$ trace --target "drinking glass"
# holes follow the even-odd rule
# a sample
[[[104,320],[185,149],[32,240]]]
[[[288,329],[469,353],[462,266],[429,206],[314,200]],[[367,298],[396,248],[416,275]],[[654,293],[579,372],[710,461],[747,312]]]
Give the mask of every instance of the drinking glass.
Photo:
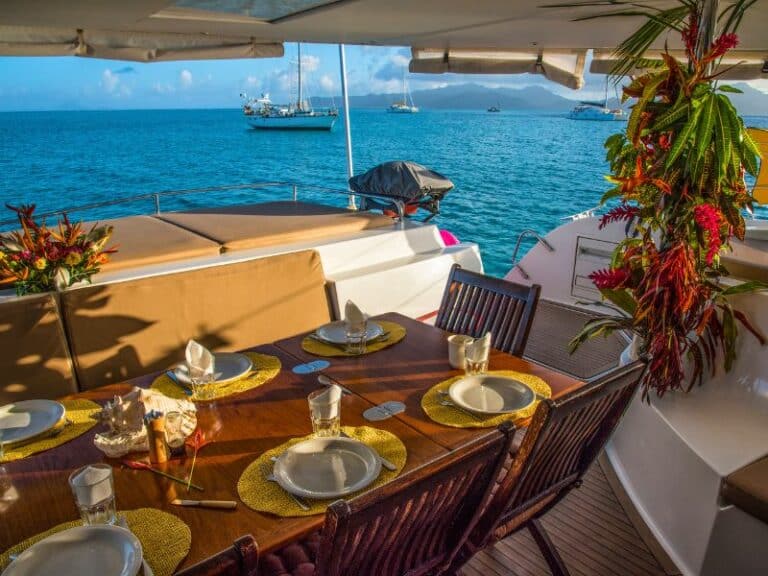
[[[166,442],[170,450],[172,456],[181,456],[185,455],[185,436],[183,430],[183,416],[181,412],[176,411],[172,411],[165,414],[165,430]]]
[[[190,380],[192,385],[193,395],[193,400],[208,400],[212,398],[214,394],[215,374],[199,374],[201,375],[190,376]]]
[[[468,345],[465,349],[465,371],[466,375],[479,375],[488,372],[490,347],[481,345]]]
[[[69,477],[69,483],[73,493],[76,505],[84,525],[105,524],[114,524],[116,520],[116,510],[112,467],[106,464],[91,464],[83,467],[73,472]]]
[[[365,353],[366,349],[367,321],[363,320],[362,322],[346,322],[346,350],[349,354],[360,355]]]
[[[340,420],[341,388],[336,385],[334,385],[312,392],[308,397],[310,411],[310,415],[313,427],[313,432],[315,437],[336,437],[340,436]]]

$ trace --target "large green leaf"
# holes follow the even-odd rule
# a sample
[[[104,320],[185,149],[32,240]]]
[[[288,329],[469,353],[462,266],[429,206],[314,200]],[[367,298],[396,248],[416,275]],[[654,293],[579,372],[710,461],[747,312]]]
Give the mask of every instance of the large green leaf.
[[[650,77],[643,90],[643,94],[635,105],[628,121],[626,133],[629,139],[634,143],[640,137],[639,132],[640,120],[647,104],[653,100],[656,96],[660,85],[667,79],[669,72],[665,70]]]
[[[698,118],[702,107],[700,107],[693,110],[688,121],[677,135],[666,159],[665,166],[668,170],[672,166],[688,144],[698,125]]]
[[[711,142],[713,129],[715,122],[716,109],[715,105],[717,100],[713,94],[708,94],[704,99],[699,116],[696,138],[696,154],[698,158],[702,158],[704,154]]]
[[[600,292],[603,296],[631,317],[634,317],[637,307],[637,303],[627,289],[604,289]]]
[[[656,120],[650,129],[653,131],[662,131],[682,119],[686,117],[690,110],[690,103],[684,100],[680,100],[673,105],[669,110],[658,116]]]

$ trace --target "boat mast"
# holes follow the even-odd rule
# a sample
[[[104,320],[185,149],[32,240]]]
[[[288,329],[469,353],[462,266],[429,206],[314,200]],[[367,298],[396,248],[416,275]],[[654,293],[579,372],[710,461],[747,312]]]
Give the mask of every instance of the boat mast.
[[[298,111],[302,111],[303,106],[302,81],[302,76],[301,53],[301,42],[297,43],[298,61],[298,98],[297,107]]]
[[[349,100],[346,69],[345,50],[343,44],[339,44],[340,73],[344,114],[345,138],[346,149],[347,169],[348,179],[354,175],[353,162],[353,156],[351,138],[351,130],[350,117]],[[348,197],[348,208],[352,210],[357,210],[355,196],[350,194]]]

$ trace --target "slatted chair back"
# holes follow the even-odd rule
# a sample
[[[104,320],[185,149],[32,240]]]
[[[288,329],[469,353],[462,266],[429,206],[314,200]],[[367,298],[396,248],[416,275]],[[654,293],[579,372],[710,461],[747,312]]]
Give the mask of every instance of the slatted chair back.
[[[492,346],[497,349],[518,356],[522,356],[529,334],[540,291],[540,285],[525,286],[463,269],[455,263],[450,273],[439,310],[435,325],[445,331],[467,335],[477,339],[490,331],[493,337]]]
[[[254,538],[250,535],[246,535],[235,541],[232,547],[227,549],[177,573],[175,576],[256,576],[258,567],[258,547]]]
[[[314,576],[414,576],[430,573],[438,573],[447,566],[465,539],[488,498],[504,459],[511,445],[512,428],[505,425],[465,447],[400,477],[378,489],[347,502],[338,500],[328,508],[319,548]]]
[[[504,537],[558,502],[569,490],[577,485],[597,457],[618,424],[637,388],[645,363],[639,361],[613,370],[591,383],[558,399],[541,402],[517,452],[512,460],[508,470],[500,480],[492,501],[486,512],[480,519],[470,539],[475,546]]]

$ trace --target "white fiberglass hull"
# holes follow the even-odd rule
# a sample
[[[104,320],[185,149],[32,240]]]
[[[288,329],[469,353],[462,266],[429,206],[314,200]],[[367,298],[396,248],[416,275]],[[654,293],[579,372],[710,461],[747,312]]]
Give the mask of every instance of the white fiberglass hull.
[[[337,116],[316,114],[318,115],[297,115],[275,116],[252,116],[248,117],[249,124],[255,129],[294,130],[331,130],[337,119]]]
[[[606,449],[609,458],[626,492],[656,538],[684,575],[715,576],[724,575],[755,576],[768,574],[768,525],[734,506],[720,500],[720,489],[724,478],[738,469],[767,455],[766,426],[768,419],[768,353],[746,330],[742,330],[738,342],[738,359],[730,373],[724,374],[722,368],[689,393],[667,393],[661,400],[653,394],[650,405],[637,396]],[[587,276],[591,271],[608,265],[612,249],[625,235],[623,222],[598,230],[598,218],[591,217],[568,222],[544,237],[553,250],[539,242],[507,276],[509,280],[525,284],[536,283],[542,286],[541,298],[577,306],[600,298]],[[732,304],[745,313],[762,333],[768,333],[768,292],[737,296]],[[593,308],[604,313],[606,308]]]

